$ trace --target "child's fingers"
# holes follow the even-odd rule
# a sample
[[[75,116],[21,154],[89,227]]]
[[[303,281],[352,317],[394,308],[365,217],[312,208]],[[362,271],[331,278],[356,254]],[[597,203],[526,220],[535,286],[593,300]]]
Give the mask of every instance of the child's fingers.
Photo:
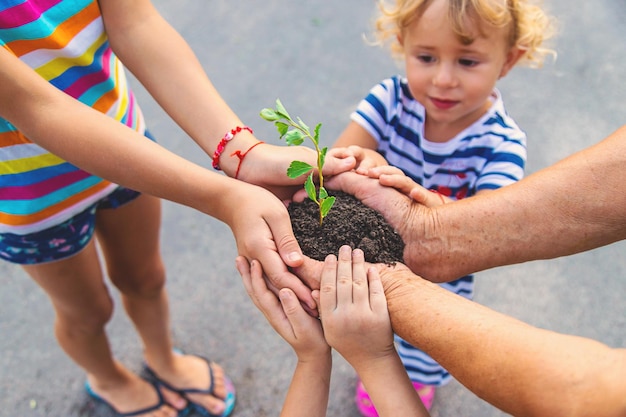
[[[285,315],[282,312],[282,308],[277,297],[268,287],[268,285],[263,276],[262,268],[259,262],[254,260],[250,263],[251,277],[251,284],[252,292],[257,303],[255,303],[260,310],[263,311],[268,319],[275,317],[281,318]]]
[[[381,184],[385,186],[392,187],[396,189],[406,195],[409,195],[411,192],[418,184],[414,182],[411,178],[407,176],[402,173],[386,173],[380,175],[378,179]]]
[[[380,165],[380,161],[373,158],[369,157],[365,150],[359,146],[354,145],[349,147],[352,150],[357,161],[356,172],[362,175],[368,176],[370,169],[374,168]]]
[[[238,256],[235,261],[236,267],[242,278],[243,283],[247,293],[253,302],[258,307],[255,295],[252,288],[251,277],[250,265],[247,259],[242,256]]]
[[[337,305],[339,306],[353,304],[353,289],[352,266],[352,250],[349,246],[345,245],[339,249],[337,271],[336,286],[337,290]]]
[[[358,249],[352,250],[352,290],[353,302],[360,306],[366,305],[369,310],[369,300],[368,281],[366,273],[364,254],[362,250]]]
[[[279,291],[279,297],[283,310],[288,318],[297,316],[300,311],[304,312],[303,308],[297,298],[291,297],[294,295],[293,291],[288,288],[284,288]],[[305,313],[305,315],[309,315]]]
[[[345,148],[344,147],[345,152],[352,156],[358,161],[362,161],[365,157],[365,153],[364,149],[360,146],[356,145],[351,145]]]
[[[307,313],[302,306],[300,301],[292,290],[285,288],[280,290],[279,296],[283,311],[290,323],[296,338],[300,338],[303,334],[308,333],[312,326],[319,326],[319,321]]]
[[[299,189],[292,197],[292,201],[298,203],[300,203],[305,200],[308,196],[307,191],[303,189]]]
[[[369,287],[369,300],[372,311],[376,313],[384,313],[388,314],[386,296],[385,298],[384,290],[380,276],[378,271],[374,266],[370,266],[367,271],[367,275]]]
[[[428,207],[432,201],[433,192],[426,189],[422,187],[416,187],[408,191],[409,197],[413,200]]]
[[[262,269],[259,262],[254,260],[250,264],[245,257],[240,256],[236,258],[236,266],[242,277],[247,293],[255,305],[264,315],[276,331],[284,337],[289,337],[290,326],[280,303],[275,294],[271,292],[268,288],[262,273]]]
[[[446,197],[435,190],[428,190],[422,187],[418,188],[414,188],[409,195],[415,201],[428,207],[434,207],[442,205],[447,203],[447,197]]]
[[[369,176],[369,172],[374,168],[378,166],[377,161],[370,159],[362,159],[364,160],[360,161],[358,167],[356,168],[356,172],[361,175]]]
[[[312,291],[311,295],[314,300],[318,306],[319,309],[320,303],[320,291],[316,289],[317,290],[312,290]]]
[[[353,148],[353,146],[348,147],[344,147],[332,148],[328,149],[327,157],[332,157],[340,159],[345,159],[350,157],[355,158],[358,156],[354,153],[356,149],[357,153],[362,152],[360,147]]]
[[[332,313],[335,309],[337,304],[336,284],[337,268],[337,257],[330,253],[325,259],[322,271],[319,294],[318,310],[321,316]]]
[[[344,156],[329,154],[331,155],[327,155],[323,168],[323,174],[329,177],[352,169],[356,166],[357,162],[356,158],[350,155],[342,155]]]
[[[403,171],[399,168],[394,166],[388,165],[380,165],[372,168],[369,173],[368,171],[368,176],[375,178],[379,178],[384,175],[394,175],[407,177],[406,176]]]

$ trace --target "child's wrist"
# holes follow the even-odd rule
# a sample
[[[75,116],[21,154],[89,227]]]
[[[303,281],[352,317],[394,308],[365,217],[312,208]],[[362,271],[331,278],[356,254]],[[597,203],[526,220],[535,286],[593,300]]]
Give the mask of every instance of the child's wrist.
[[[249,150],[260,143],[254,136],[252,129],[246,126],[238,126],[225,133],[216,146],[215,150],[211,156],[213,168],[219,171],[221,170],[231,177],[235,177],[239,168],[240,169],[244,158]]]
[[[332,361],[331,349],[329,345],[325,348],[321,348],[314,351],[307,351],[306,353],[298,352],[297,353],[298,362],[304,364],[310,364],[308,363],[319,364],[324,363]]]
[[[212,156],[212,164],[213,168],[217,170],[221,170],[220,165],[220,159],[225,150],[226,147],[230,141],[234,139],[237,134],[243,131],[247,131],[253,134],[252,129],[247,126],[237,126],[224,134],[224,135],[218,143],[214,152]]]

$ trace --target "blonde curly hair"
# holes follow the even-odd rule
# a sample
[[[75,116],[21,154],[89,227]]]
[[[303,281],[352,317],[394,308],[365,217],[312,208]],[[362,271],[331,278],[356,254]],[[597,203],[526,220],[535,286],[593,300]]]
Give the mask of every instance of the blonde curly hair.
[[[509,39],[509,46],[518,48],[524,52],[518,63],[534,67],[541,67],[547,55],[557,55],[553,50],[543,47],[544,42],[554,34],[554,20],[545,13],[535,0],[447,0],[449,17],[451,23],[461,42],[469,45],[474,39],[473,28],[485,29],[485,24],[501,28],[510,26]],[[384,44],[389,43],[393,54],[399,58],[403,57],[403,49],[397,40],[411,24],[421,17],[425,11],[435,0],[378,0],[378,5],[381,13],[375,21],[376,44]]]

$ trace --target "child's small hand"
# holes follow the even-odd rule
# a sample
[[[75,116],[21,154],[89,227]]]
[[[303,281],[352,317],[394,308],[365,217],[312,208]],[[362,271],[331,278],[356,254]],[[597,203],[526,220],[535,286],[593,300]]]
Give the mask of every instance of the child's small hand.
[[[339,251],[339,256],[330,255],[326,258],[322,274],[320,291],[313,291],[313,296],[318,302],[318,308],[327,342],[343,356],[356,369],[374,359],[396,354],[393,344],[393,336],[385,296],[378,272],[373,266],[367,267],[361,249],[351,250],[350,246],[342,246]]]
[[[343,159],[352,157],[356,160],[356,164],[354,168],[356,172],[362,175],[366,175],[369,169],[380,166],[387,166],[388,164],[384,157],[374,150],[355,145],[353,145],[346,147],[332,148],[328,151],[328,155],[336,158]]]
[[[256,306],[264,315],[275,331],[291,345],[300,360],[316,359],[322,355],[330,354],[330,348],[325,340],[320,321],[307,313],[292,290],[286,288],[280,289],[278,298],[269,288],[263,277],[262,269],[258,261],[253,260],[250,264],[245,257],[239,256],[236,260],[236,266],[242,277],[244,285],[248,294]]]
[[[428,190],[414,181],[409,177],[405,175],[403,171],[396,167],[390,166],[380,166],[368,170],[367,175],[372,178],[377,178],[381,185],[392,187],[412,198],[415,201],[427,207],[436,207],[453,201],[453,200],[433,190]]]
[[[238,178],[246,182],[263,187],[271,191],[282,200],[290,199],[297,190],[302,189],[306,176],[291,179],[286,175],[287,169],[294,160],[306,162],[313,166],[317,166],[317,155],[314,150],[306,146],[280,146],[269,144],[264,144],[255,148],[242,163]],[[352,170],[355,166],[355,158],[349,153],[342,153],[333,154],[329,151],[325,160],[323,174],[329,177],[343,172]]]

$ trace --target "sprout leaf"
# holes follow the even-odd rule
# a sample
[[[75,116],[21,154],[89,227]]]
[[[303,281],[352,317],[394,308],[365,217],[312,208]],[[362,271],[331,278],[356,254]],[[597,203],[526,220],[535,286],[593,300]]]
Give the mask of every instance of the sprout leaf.
[[[321,205],[320,208],[320,213],[323,219],[326,216],[332,207],[334,203],[336,198],[335,199],[334,195],[323,200]]]
[[[287,171],[288,178],[296,178],[307,173],[314,168],[309,164],[301,161],[292,161]]]
[[[317,202],[315,185],[313,179],[313,173],[311,172],[307,178],[305,182],[304,187],[310,199]]]

